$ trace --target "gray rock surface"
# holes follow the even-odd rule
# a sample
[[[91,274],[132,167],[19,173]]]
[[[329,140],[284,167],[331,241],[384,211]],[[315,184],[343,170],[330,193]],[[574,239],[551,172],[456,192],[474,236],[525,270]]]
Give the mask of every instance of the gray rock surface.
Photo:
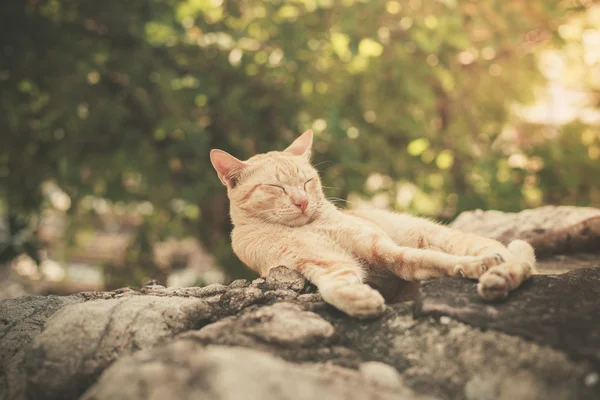
[[[25,393],[26,373],[24,367],[24,360],[26,351],[30,346],[35,337],[42,331],[45,321],[55,312],[66,305],[73,304],[85,300],[80,296],[59,297],[55,296],[42,297],[38,296],[27,296],[0,301],[0,400],[24,398]]]
[[[522,239],[528,241],[536,250],[537,255],[563,254],[586,251],[593,251],[597,252],[600,247],[600,209],[589,207],[559,206],[546,206],[514,213],[509,213],[492,210],[488,211],[479,210],[463,212],[449,225],[453,228],[496,239],[506,244],[514,239]]]
[[[592,363],[573,361],[563,352],[494,330],[482,331],[478,328],[458,322],[448,317],[437,318],[429,317],[413,318],[413,304],[397,304],[390,306],[379,321],[354,323],[327,308],[319,312],[334,325],[340,341],[333,344],[351,350],[354,358],[349,355],[343,357],[340,364],[350,367],[360,367],[359,363],[367,361],[378,361],[395,367],[409,386],[418,392],[449,399],[467,399],[467,388],[472,379],[476,378],[486,382],[485,387],[492,393],[499,393],[506,389],[502,385],[519,383],[526,374],[534,383],[533,388],[527,385],[527,390],[536,390],[533,398],[548,399],[596,398],[600,393],[600,387],[596,385],[586,386],[584,382],[585,378],[599,371]],[[491,377],[502,380],[492,382]]]
[[[583,268],[595,268],[599,266],[599,258],[598,254],[586,253],[574,253],[576,254],[564,255],[553,255],[538,260],[536,267],[538,274],[559,274],[573,270]]]
[[[253,306],[242,311],[239,316],[226,318],[196,331],[187,332],[179,336],[177,341],[122,359],[110,367],[83,398],[90,399],[129,398],[187,398],[188,394],[202,398],[228,399],[243,398],[304,399],[305,394],[319,398],[387,398],[386,389],[392,388],[397,398],[413,398],[413,392],[433,398],[462,399],[502,398],[535,399],[595,399],[600,393],[598,384],[589,384],[599,372],[590,362],[572,360],[563,352],[492,330],[483,332],[478,328],[460,323],[447,317],[413,319],[411,303],[391,305],[381,319],[369,321],[352,320],[322,303],[298,303],[294,302],[263,307]],[[293,340],[279,341],[278,334],[294,324],[297,318],[319,328],[303,329]],[[278,319],[266,318],[274,332],[268,337],[254,330],[261,324],[260,315],[273,315],[279,311]],[[228,363],[213,352],[215,348],[229,350],[232,362]],[[317,376],[311,374],[316,363],[321,366]],[[340,374],[351,380],[339,385]],[[252,353],[245,352],[239,346],[254,349]],[[280,384],[294,388],[289,391]],[[357,389],[356,383],[367,391]],[[290,362],[300,366],[291,368]]]
[[[529,341],[528,329],[540,324],[533,314],[518,318],[519,307],[526,304],[532,310],[546,307],[553,302],[568,301],[565,307],[586,310],[576,316],[595,315],[600,305],[590,300],[595,292],[576,290],[593,284],[598,270],[580,269],[559,277],[538,276],[502,304],[483,303],[475,295],[474,282],[458,279],[442,279],[424,283],[418,301],[390,305],[381,318],[368,321],[352,319],[324,303],[313,287],[292,271],[277,269],[275,276],[250,281],[236,281],[233,287],[215,285],[204,288],[171,289],[155,286],[104,293],[88,293],[66,298],[23,298],[0,303],[1,310],[14,309],[12,320],[3,326],[2,355],[11,354],[13,342],[3,341],[17,333],[15,320],[24,327],[34,323],[35,328],[27,333],[31,343],[27,352],[27,369],[22,369],[23,344],[19,363],[3,363],[3,376],[10,390],[5,399],[36,398],[76,398],[81,394],[90,399],[117,398],[168,398],[194,396],[212,399],[255,398],[276,398],[303,399],[305,395],[336,398],[414,398],[418,395],[454,399],[538,399],[595,399],[600,397],[599,369],[592,358],[572,358],[573,353],[563,347],[549,348],[539,336]],[[431,304],[432,299],[452,310],[456,302],[467,302],[466,308],[483,310],[488,319],[468,319],[447,310],[423,311],[423,304]],[[546,320],[543,332],[569,332],[568,327],[560,317]],[[499,331],[510,325],[489,317],[501,315],[512,309],[512,336]],[[576,334],[592,338],[599,323],[592,318]],[[44,318],[55,312],[41,333]],[[569,258],[561,258],[561,265],[569,265]],[[589,351],[598,351],[592,339]]]
[[[59,310],[47,321],[45,330],[36,337],[26,360],[26,367],[28,374],[27,393],[30,399],[52,399],[75,398],[84,392],[95,380],[102,371],[119,357],[143,349],[152,347],[168,339],[181,332],[198,328],[208,321],[211,309],[205,301],[199,299],[147,296],[134,296],[107,300],[96,300],[67,306]]]
[[[199,339],[211,343],[225,343],[230,344],[251,343],[258,346],[262,343],[288,347],[297,346],[301,347],[314,346],[332,337],[334,333],[334,327],[328,322],[315,313],[304,311],[300,305],[288,303],[278,303],[273,305],[257,308],[235,317],[230,317],[210,325],[190,334]]]
[[[546,344],[565,351],[575,359],[587,359],[600,368],[600,268],[577,269],[560,275],[540,275],[534,276],[506,300],[500,303],[487,303],[478,297],[474,282],[446,278],[424,282],[421,288],[421,295],[417,301],[415,311],[417,317],[431,315],[448,315],[460,321],[484,328],[491,328],[533,340],[538,343]]]
[[[367,399],[395,400],[422,399],[426,397],[416,395],[411,389],[396,382],[389,386],[384,386],[366,379],[358,372],[327,365],[308,364],[298,365],[286,362],[270,354],[250,349],[215,346],[205,347],[194,341],[182,339],[159,348],[122,359],[115,363],[83,397],[84,400],[209,399],[236,400],[293,399],[303,400],[324,399],[338,400]]]

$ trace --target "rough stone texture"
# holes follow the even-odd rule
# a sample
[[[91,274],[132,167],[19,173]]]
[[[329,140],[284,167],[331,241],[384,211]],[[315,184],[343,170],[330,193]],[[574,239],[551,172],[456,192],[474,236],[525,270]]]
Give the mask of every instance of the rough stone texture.
[[[400,386],[406,386],[402,378],[396,369],[386,364],[376,361],[364,362],[359,366],[359,370],[363,378],[370,382],[383,387],[394,388]]]
[[[536,267],[538,274],[558,274],[581,268],[595,268],[599,266],[599,258],[598,254],[584,253],[575,253],[577,254],[563,255],[552,255],[538,260]]]
[[[208,343],[220,343],[227,344],[252,343],[257,346],[263,343],[289,347],[294,346],[302,347],[315,345],[331,337],[334,333],[333,326],[315,313],[305,311],[298,305],[287,303],[279,303],[269,306],[253,309],[237,317],[231,317],[205,327],[196,332],[192,333],[195,337]]]
[[[265,286],[270,288],[283,289],[290,289],[299,292],[303,291],[307,285],[307,281],[300,272],[288,269],[282,265],[271,270],[266,278]]]
[[[600,247],[600,209],[588,207],[556,206],[546,206],[517,213],[506,213],[498,211],[484,211],[480,210],[464,212],[457,217],[450,225],[451,227],[496,239],[506,244],[515,239],[522,239],[528,241],[536,250],[538,256],[569,253],[577,251],[598,251]]]
[[[261,309],[256,306],[245,309],[240,315],[179,336],[179,340],[121,360],[111,366],[83,398],[89,399],[130,398],[187,398],[191,396],[214,399],[255,398],[272,399],[277,398],[304,399],[307,393],[314,398],[386,398],[385,389],[393,388],[397,398],[413,398],[412,391],[435,398],[460,399],[596,399],[600,394],[598,384],[589,384],[598,374],[598,370],[588,362],[571,360],[565,353],[492,330],[484,332],[446,317],[413,319],[411,303],[391,305],[381,319],[369,321],[352,320],[322,303],[284,304],[269,308],[268,315],[279,309],[288,314],[270,326],[279,332],[290,323],[286,318],[296,318],[302,309],[312,309],[320,318],[306,311],[310,319],[328,321],[336,331],[332,336],[321,335],[309,345],[298,337],[296,343],[268,340],[245,333],[255,327],[251,321]],[[231,363],[226,363],[220,358],[216,361],[205,352],[214,348],[214,344],[227,345],[231,355]],[[311,374],[315,362],[333,364],[339,368],[321,367],[317,376]],[[239,346],[253,348],[258,356],[247,359],[247,354]],[[303,372],[277,359],[274,355],[300,365]],[[340,372],[348,378],[343,385],[337,385]],[[313,330],[308,330],[307,334],[314,337]],[[292,386],[290,391],[279,386]]]
[[[600,396],[600,385],[585,385],[584,380],[598,373],[598,369],[588,361],[576,362],[560,351],[492,330],[483,332],[479,329],[453,320],[448,317],[437,318],[425,317],[414,320],[412,313],[413,305],[404,303],[392,305],[379,321],[355,323],[325,307],[320,313],[334,325],[340,341],[334,344],[351,350],[360,362],[377,361],[393,366],[400,372],[407,385],[418,392],[449,399],[467,399],[467,388],[472,379],[477,379],[485,382],[484,388],[490,393],[501,393],[507,389],[502,385],[521,385],[523,396],[512,397],[520,399],[594,399]],[[347,356],[342,360],[347,367],[361,367],[352,363],[352,358]],[[533,384],[526,384],[522,377],[526,375]],[[535,396],[525,396],[530,391],[534,392]]]
[[[592,357],[570,358],[567,352],[527,340],[529,329],[539,323],[536,315],[518,317],[519,308],[515,305],[511,322],[514,336],[499,332],[506,324],[483,318],[466,320],[470,326],[453,320],[463,318],[458,314],[421,310],[436,296],[443,296],[451,310],[455,301],[468,301],[467,308],[479,308],[491,315],[501,315],[513,302],[539,310],[563,300],[578,318],[596,315],[600,305],[588,300],[594,295],[585,285],[593,286],[597,270],[578,269],[565,276],[537,276],[502,304],[484,304],[475,296],[474,282],[455,278],[427,282],[421,292],[414,316],[415,302],[391,304],[381,318],[367,321],[353,319],[325,304],[312,286],[292,272],[278,269],[274,276],[248,281],[241,280],[228,287],[219,285],[202,288],[170,289],[156,285],[107,293],[86,293],[62,300],[79,303],[62,308],[55,306],[45,311],[47,316],[59,308],[28,352],[26,371],[14,364],[6,365],[4,374],[21,388],[5,398],[23,399],[23,374],[27,373],[27,398],[75,398],[86,390],[86,398],[170,398],[198,396],[211,399],[246,398],[276,398],[303,399],[305,393],[321,398],[389,398],[391,389],[396,398],[414,398],[417,394],[452,399],[573,399],[594,399],[600,396],[600,372]],[[574,335],[589,339],[590,351],[597,351],[594,333],[600,323],[587,320]],[[570,333],[567,322],[558,317],[548,319],[542,333],[563,332]],[[18,298],[24,304],[50,304],[58,298]],[[556,261],[561,268],[580,258],[564,257]],[[25,323],[37,313],[20,313],[21,323]],[[586,262],[600,264],[600,256],[587,255]],[[535,342],[546,343],[544,335],[534,337]],[[0,304],[5,310],[13,306],[14,302]],[[478,326],[495,329],[482,332]],[[5,345],[3,354],[12,349]],[[567,278],[577,273],[578,279]],[[243,347],[254,349],[250,354]]]
[[[81,296],[59,297],[55,296],[41,297],[24,296],[19,298],[0,301],[0,400],[24,398],[26,375],[23,363],[26,351],[36,336],[42,331],[45,321],[55,312],[66,305],[73,304],[84,300]]]
[[[118,299],[98,300],[66,306],[53,315],[47,322],[46,329],[37,336],[27,358],[28,383],[27,392],[30,399],[52,399],[75,398],[91,385],[102,371],[120,356],[153,346],[181,332],[199,327],[209,319],[211,310],[207,303],[199,299],[173,298],[149,296],[133,296]]]
[[[363,378],[359,373],[323,365],[295,365],[263,352],[247,349],[212,346],[205,347],[193,341],[181,340],[152,351],[141,352],[132,357],[121,359],[83,396],[84,400],[203,399],[244,400],[285,399],[312,400],[317,399],[346,400],[371,398],[384,400],[425,399],[399,383],[390,387],[382,386]]]
[[[572,270],[565,275],[537,275],[500,303],[486,303],[476,295],[475,282],[457,278],[445,278],[424,283],[415,302],[389,304],[381,318],[363,321],[351,318],[324,303],[314,287],[297,273],[278,266],[265,278],[235,281],[229,286],[213,285],[202,288],[165,288],[156,284],[137,289],[125,288],[111,292],[88,292],[69,297],[26,297],[0,302],[0,399],[70,399],[82,396],[86,399],[146,399],[181,398],[234,399],[391,398],[488,399],[600,399],[600,267],[600,254],[580,254],[556,255],[541,260],[539,268],[544,273]],[[508,241],[522,235],[535,221],[567,231],[579,223],[578,243],[593,243],[597,238],[581,229],[583,220],[591,230],[594,210],[560,210],[556,221],[539,217],[548,211],[535,210],[517,217],[503,213],[505,227],[490,223],[490,235]],[[574,250],[565,235],[553,235],[560,249]]]
[[[429,281],[422,284],[420,296],[416,304],[415,313],[417,317],[427,315],[448,315],[460,321],[484,328],[491,328],[526,338],[561,349],[576,359],[588,359],[600,368],[600,268],[579,269],[560,275],[538,275],[533,277],[501,303],[488,304],[479,298],[473,282],[448,278]]]

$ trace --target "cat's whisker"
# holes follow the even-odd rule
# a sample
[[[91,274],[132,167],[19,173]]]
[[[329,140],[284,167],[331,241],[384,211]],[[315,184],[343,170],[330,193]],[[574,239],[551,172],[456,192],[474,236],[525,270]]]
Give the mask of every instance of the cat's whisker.
[[[270,217],[269,219],[268,217],[268,221],[272,223],[277,224],[285,220],[285,217],[279,216],[275,216],[275,218]]]
[[[325,160],[323,161],[313,165],[314,169],[315,168],[320,165],[322,164],[329,163],[333,163],[333,161],[331,160]]]
[[[353,202],[343,199],[335,197],[329,197],[326,199],[332,202],[344,202],[348,204],[353,204]]]
[[[263,213],[271,212],[277,210],[277,207],[276,207],[269,209],[260,211],[255,214],[256,215],[265,214]]]
[[[252,214],[254,215],[251,216],[256,217],[262,217],[266,215],[268,216],[269,213],[272,213],[276,211],[278,209],[276,208],[271,208],[273,209],[263,210]]]

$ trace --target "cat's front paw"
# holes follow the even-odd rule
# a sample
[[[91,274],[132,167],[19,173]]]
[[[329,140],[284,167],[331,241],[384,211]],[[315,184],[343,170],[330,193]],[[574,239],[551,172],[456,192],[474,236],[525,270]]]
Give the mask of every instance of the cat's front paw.
[[[495,254],[490,256],[472,257],[465,257],[466,260],[455,266],[453,270],[453,276],[463,277],[473,279],[478,279],[488,271],[492,267],[502,264],[505,260],[500,254]]]
[[[505,263],[491,268],[479,278],[477,289],[481,297],[488,300],[495,300],[502,299],[508,296],[509,292],[520,286],[532,273],[534,269],[531,263],[526,262],[524,263]]]
[[[375,317],[381,315],[385,309],[385,301],[380,293],[366,284],[345,284],[326,287],[321,289],[321,295],[326,302],[349,315],[356,317],[363,318]]]

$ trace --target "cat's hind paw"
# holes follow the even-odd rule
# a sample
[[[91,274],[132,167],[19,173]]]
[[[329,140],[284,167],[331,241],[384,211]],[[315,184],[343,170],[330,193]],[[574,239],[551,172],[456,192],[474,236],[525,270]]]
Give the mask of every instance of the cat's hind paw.
[[[477,290],[480,296],[487,300],[499,300],[507,297],[510,290],[509,276],[504,268],[492,268],[479,278],[479,282],[477,286]]]
[[[491,268],[505,262],[504,258],[499,254],[494,254],[490,256],[474,257],[469,257],[468,261],[455,266],[453,270],[453,276],[458,276],[473,279],[478,279],[483,275]]]
[[[349,315],[360,318],[366,318],[379,316],[385,311],[385,303],[384,299],[380,293],[366,284],[346,284],[344,285],[330,287],[321,291],[322,296],[326,302]]]

